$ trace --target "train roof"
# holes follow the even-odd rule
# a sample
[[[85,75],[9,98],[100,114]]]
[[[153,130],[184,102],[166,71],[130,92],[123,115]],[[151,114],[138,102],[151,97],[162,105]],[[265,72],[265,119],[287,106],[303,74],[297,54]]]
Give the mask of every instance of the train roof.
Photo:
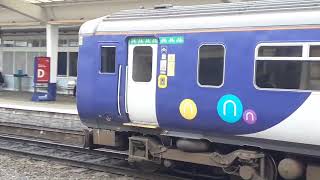
[[[143,9],[124,10],[113,14],[89,21],[83,24],[80,29],[80,34],[90,34],[103,33],[110,34],[115,33],[119,34],[124,33],[151,33],[155,31],[170,31],[175,32],[193,29],[213,29],[228,28],[251,27],[283,26],[302,25],[320,25],[320,0],[262,0],[260,1],[252,1],[233,3],[226,3],[202,5],[186,6],[159,5],[149,9]]]

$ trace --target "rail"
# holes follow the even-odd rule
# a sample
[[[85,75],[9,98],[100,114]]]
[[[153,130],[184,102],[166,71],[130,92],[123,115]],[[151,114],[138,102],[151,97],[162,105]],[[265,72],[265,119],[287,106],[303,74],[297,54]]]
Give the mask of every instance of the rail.
[[[212,177],[200,174],[195,174],[188,172],[184,172],[172,171],[168,169],[161,168],[151,172],[145,171],[141,174],[141,166],[134,167],[127,161],[128,155],[128,151],[123,151],[103,148],[94,150],[85,149],[82,146],[84,136],[83,132],[58,129],[54,129],[38,126],[32,126],[23,124],[7,123],[0,123],[0,152],[15,154],[19,154],[45,160],[52,160],[67,165],[105,172],[113,174],[127,176],[139,179],[151,179],[164,180],[171,179],[175,180],[186,179],[194,179],[197,177],[203,179],[221,179],[223,178]]]

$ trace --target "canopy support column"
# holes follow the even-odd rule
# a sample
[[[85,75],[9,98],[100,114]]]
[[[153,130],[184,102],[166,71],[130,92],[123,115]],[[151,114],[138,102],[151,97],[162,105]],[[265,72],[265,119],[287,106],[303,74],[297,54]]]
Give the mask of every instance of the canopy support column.
[[[57,25],[55,25],[47,24],[46,28],[46,32],[47,52],[47,57],[50,57],[50,81],[48,85],[48,94],[52,99],[50,100],[55,100],[56,98],[57,84],[56,86],[57,80],[57,75],[58,49],[59,29]]]

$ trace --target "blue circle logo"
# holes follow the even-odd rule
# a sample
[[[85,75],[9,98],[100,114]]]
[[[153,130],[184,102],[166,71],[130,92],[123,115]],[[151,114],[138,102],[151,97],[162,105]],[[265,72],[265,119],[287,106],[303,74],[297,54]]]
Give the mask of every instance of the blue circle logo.
[[[232,124],[237,122],[241,119],[243,112],[243,106],[240,99],[237,96],[230,94],[222,96],[218,102],[217,109],[219,115],[222,120],[228,123]]]

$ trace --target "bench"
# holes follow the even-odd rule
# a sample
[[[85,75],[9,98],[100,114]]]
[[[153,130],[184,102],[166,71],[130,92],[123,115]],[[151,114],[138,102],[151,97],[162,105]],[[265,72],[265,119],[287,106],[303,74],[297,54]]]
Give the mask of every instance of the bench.
[[[59,87],[62,89],[60,90],[66,90],[67,92],[67,94],[72,94],[74,97],[76,94],[76,81],[72,80],[70,81],[68,81],[67,86],[63,86]]]

